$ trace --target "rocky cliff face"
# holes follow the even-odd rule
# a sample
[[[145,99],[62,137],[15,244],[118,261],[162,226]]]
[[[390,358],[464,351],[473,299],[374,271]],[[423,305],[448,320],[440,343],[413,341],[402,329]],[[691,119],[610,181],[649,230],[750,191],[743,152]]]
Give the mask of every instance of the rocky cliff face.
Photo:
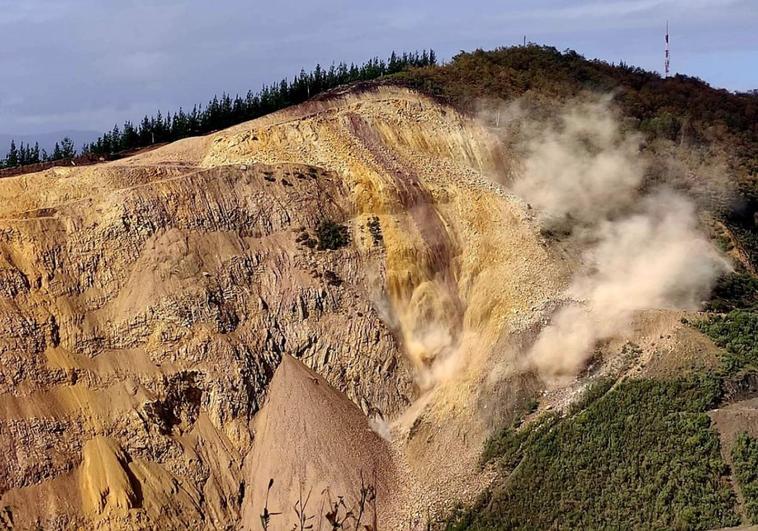
[[[369,93],[346,93],[291,109],[203,138],[189,139],[124,161],[85,168],[59,168],[0,181],[0,449],[0,506],[4,523],[19,528],[229,528],[242,525],[243,505],[259,506],[251,487],[259,478],[249,464],[256,441],[256,418],[283,355],[299,359],[371,417],[398,419],[395,465],[405,470],[398,492],[411,497],[456,498],[461,492],[448,492],[451,474],[473,474],[485,426],[463,413],[476,402],[490,348],[505,331],[527,331],[566,280],[570,259],[544,245],[524,206],[484,177],[506,164],[484,131],[451,109],[404,90],[385,88]],[[350,243],[333,249],[319,249],[318,229],[326,221],[346,226]],[[406,412],[421,393],[427,398]]]

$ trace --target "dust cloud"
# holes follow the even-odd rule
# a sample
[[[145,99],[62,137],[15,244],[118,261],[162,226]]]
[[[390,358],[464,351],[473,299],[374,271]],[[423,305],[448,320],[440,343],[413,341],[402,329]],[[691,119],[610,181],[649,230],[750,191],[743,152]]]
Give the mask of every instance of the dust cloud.
[[[385,440],[385,441],[392,442],[392,437],[390,425],[388,423],[380,414],[376,414],[368,418],[368,423],[371,430]]]
[[[521,128],[524,156],[520,176],[511,183],[511,190],[537,209],[542,225],[548,228],[560,228],[567,224],[592,224],[624,210],[636,199],[636,191],[643,182],[645,167],[639,156],[640,138],[634,134],[623,134],[606,99],[577,104],[565,110],[559,115],[556,123],[549,122],[543,125],[522,119]]]
[[[707,296],[715,280],[730,267],[700,230],[694,202],[690,198],[667,187],[665,182],[652,190],[644,190],[647,161],[640,151],[641,139],[637,134],[623,129],[607,98],[570,104],[547,122],[532,120],[519,103],[509,105],[502,112],[518,131],[518,140],[512,143],[521,160],[507,182],[509,189],[532,207],[542,229],[548,236],[558,235],[580,249],[581,265],[565,292],[564,301],[528,351],[526,364],[548,382],[574,377],[590,359],[598,342],[623,335],[629,328],[634,311],[656,308],[696,309]]]

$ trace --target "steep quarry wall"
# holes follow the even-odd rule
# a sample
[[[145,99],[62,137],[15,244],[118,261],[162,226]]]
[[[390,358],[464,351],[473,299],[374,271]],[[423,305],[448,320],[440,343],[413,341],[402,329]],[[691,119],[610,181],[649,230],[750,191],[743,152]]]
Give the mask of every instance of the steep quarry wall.
[[[399,89],[381,88],[369,94],[347,95],[335,101],[312,102],[293,115],[274,115],[252,128],[245,124],[211,138],[202,165],[254,162],[272,163],[294,161],[335,169],[349,186],[359,218],[379,217],[384,237],[386,296],[416,368],[426,367],[465,330],[478,334],[499,333],[514,323],[512,316],[528,314],[533,302],[548,299],[563,282],[567,269],[540,240],[525,205],[492,183],[490,176],[506,170],[507,158],[495,140],[469,119],[416,94]],[[437,337],[440,328],[449,331],[450,340]]]
[[[204,138],[188,139],[130,159],[88,168],[59,168],[0,181],[0,446],[0,514],[18,527],[73,528],[228,528],[257,522],[262,479],[250,465],[284,459],[306,461],[314,456],[279,453],[269,436],[256,450],[256,418],[282,356],[296,357],[358,407],[333,406],[353,420],[356,411],[393,423],[392,464],[403,472],[379,480],[405,500],[385,512],[396,515],[417,509],[409,499],[431,506],[436,500],[460,498],[475,469],[486,420],[470,415],[492,362],[492,348],[504,332],[528,331],[567,280],[570,258],[543,243],[526,207],[486,178],[503,167],[502,153],[478,126],[450,109],[405,90],[384,88],[368,93],[348,93],[296,107]],[[306,245],[324,219],[347,225],[352,241],[337,250],[319,250]],[[324,481],[339,486],[356,484],[337,469]],[[512,400],[532,383],[514,382]],[[376,467],[360,457],[352,466]]]

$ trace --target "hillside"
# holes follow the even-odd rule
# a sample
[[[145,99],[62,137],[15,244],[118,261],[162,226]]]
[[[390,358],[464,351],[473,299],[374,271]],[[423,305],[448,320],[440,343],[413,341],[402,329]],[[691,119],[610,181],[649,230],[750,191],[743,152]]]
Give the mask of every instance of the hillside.
[[[648,149],[661,155],[663,167],[672,157],[674,146],[686,147],[687,153],[673,153],[674,158],[688,157],[716,161],[723,166],[741,199],[730,203],[720,214],[754,263],[758,262],[758,239],[755,232],[758,201],[758,93],[735,93],[711,87],[702,80],[682,75],[664,79],[658,74],[625,64],[614,65],[598,60],[588,60],[572,50],[560,52],[553,47],[532,45],[458,54],[449,64],[403,72],[392,77],[392,81],[425,93],[470,114],[481,115],[485,109],[492,126],[497,113],[491,112],[499,103],[517,99],[541,120],[548,120],[559,104],[586,93],[608,94],[624,116],[626,127],[642,132],[651,143]]]
[[[387,528],[724,527],[756,521],[755,440],[758,436],[756,335],[755,216],[755,97],[717,92],[692,79],[663,80],[628,67],[613,67],[536,47],[459,55],[450,65],[417,69],[374,83],[351,86],[206,136],[191,137],[117,161],[80,167],[56,167],[0,181],[0,447],[9,458],[0,462],[0,520],[6,527],[58,529],[261,529],[261,514],[271,513],[267,529],[291,529],[301,515],[316,526],[335,518]],[[665,111],[682,121],[675,134],[657,128]]]
[[[706,340],[663,333],[652,337],[653,357],[635,339],[623,346],[628,366],[609,380],[601,368],[593,367],[596,376],[579,402],[555,416],[550,405],[534,402],[511,424],[504,424],[486,443],[481,466],[496,468],[498,477],[474,505],[456,510],[446,525],[454,529],[595,528],[603,526],[709,528],[756,522],[754,473],[746,470],[755,463],[756,411],[756,312],[758,241],[758,95],[736,94],[712,88],[700,80],[679,75],[667,80],[638,68],[586,60],[574,52],[531,46],[459,54],[450,64],[399,74],[395,80],[475,116],[517,152],[534,122],[550,123],[565,106],[581,108],[589,94],[604,94],[623,129],[639,137],[646,164],[638,186],[651,189],[662,184],[684,193],[699,205],[701,219],[718,246],[731,257],[736,272],[725,275],[715,286],[706,308],[722,314],[681,317],[680,333],[696,326],[727,352],[716,353]]]

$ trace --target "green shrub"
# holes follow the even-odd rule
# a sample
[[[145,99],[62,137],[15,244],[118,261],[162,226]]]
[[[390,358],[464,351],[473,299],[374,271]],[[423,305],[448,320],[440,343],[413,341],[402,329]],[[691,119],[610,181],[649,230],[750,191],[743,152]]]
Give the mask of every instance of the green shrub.
[[[497,458],[500,464],[506,469],[510,471],[518,464],[522,457],[521,446],[529,429],[518,430],[511,426],[501,430],[489,437],[485,443],[484,449],[480,459],[481,464],[483,465]]]
[[[376,216],[372,216],[369,220],[367,224],[371,235],[373,240],[373,244],[376,246],[380,245],[383,240],[383,236],[382,232],[379,218]]]
[[[592,383],[586,387],[581,396],[570,406],[569,410],[570,414],[575,414],[587,408],[591,404],[599,399],[609,391],[613,385],[613,380],[609,379],[603,379]]]
[[[510,473],[522,460],[524,451],[540,432],[551,427],[558,421],[558,417],[553,414],[543,416],[522,429],[512,426],[502,429],[487,439],[480,461],[483,466],[491,461],[496,460],[501,469]]]
[[[526,412],[527,414],[531,414],[535,412],[539,407],[539,400],[536,400],[538,399],[532,397],[527,401],[526,408]]]
[[[320,223],[316,230],[316,234],[318,241],[317,249],[322,250],[334,250],[346,246],[349,242],[349,232],[346,226],[341,224],[336,223],[330,220],[325,220]]]
[[[328,270],[324,272],[323,277],[328,285],[338,287],[342,285],[343,281],[335,272]]]
[[[311,237],[304,229],[296,238],[296,242],[305,246],[311,249],[313,249],[317,244],[316,240]]]
[[[653,117],[643,120],[640,125],[640,130],[650,133],[657,136],[671,140],[676,140],[681,128],[681,121],[670,112],[661,112]]]
[[[748,516],[753,524],[758,524],[758,440],[748,436],[746,433],[741,433],[738,437],[732,449],[732,455],[734,466],[736,476],[745,501],[745,508]]]

